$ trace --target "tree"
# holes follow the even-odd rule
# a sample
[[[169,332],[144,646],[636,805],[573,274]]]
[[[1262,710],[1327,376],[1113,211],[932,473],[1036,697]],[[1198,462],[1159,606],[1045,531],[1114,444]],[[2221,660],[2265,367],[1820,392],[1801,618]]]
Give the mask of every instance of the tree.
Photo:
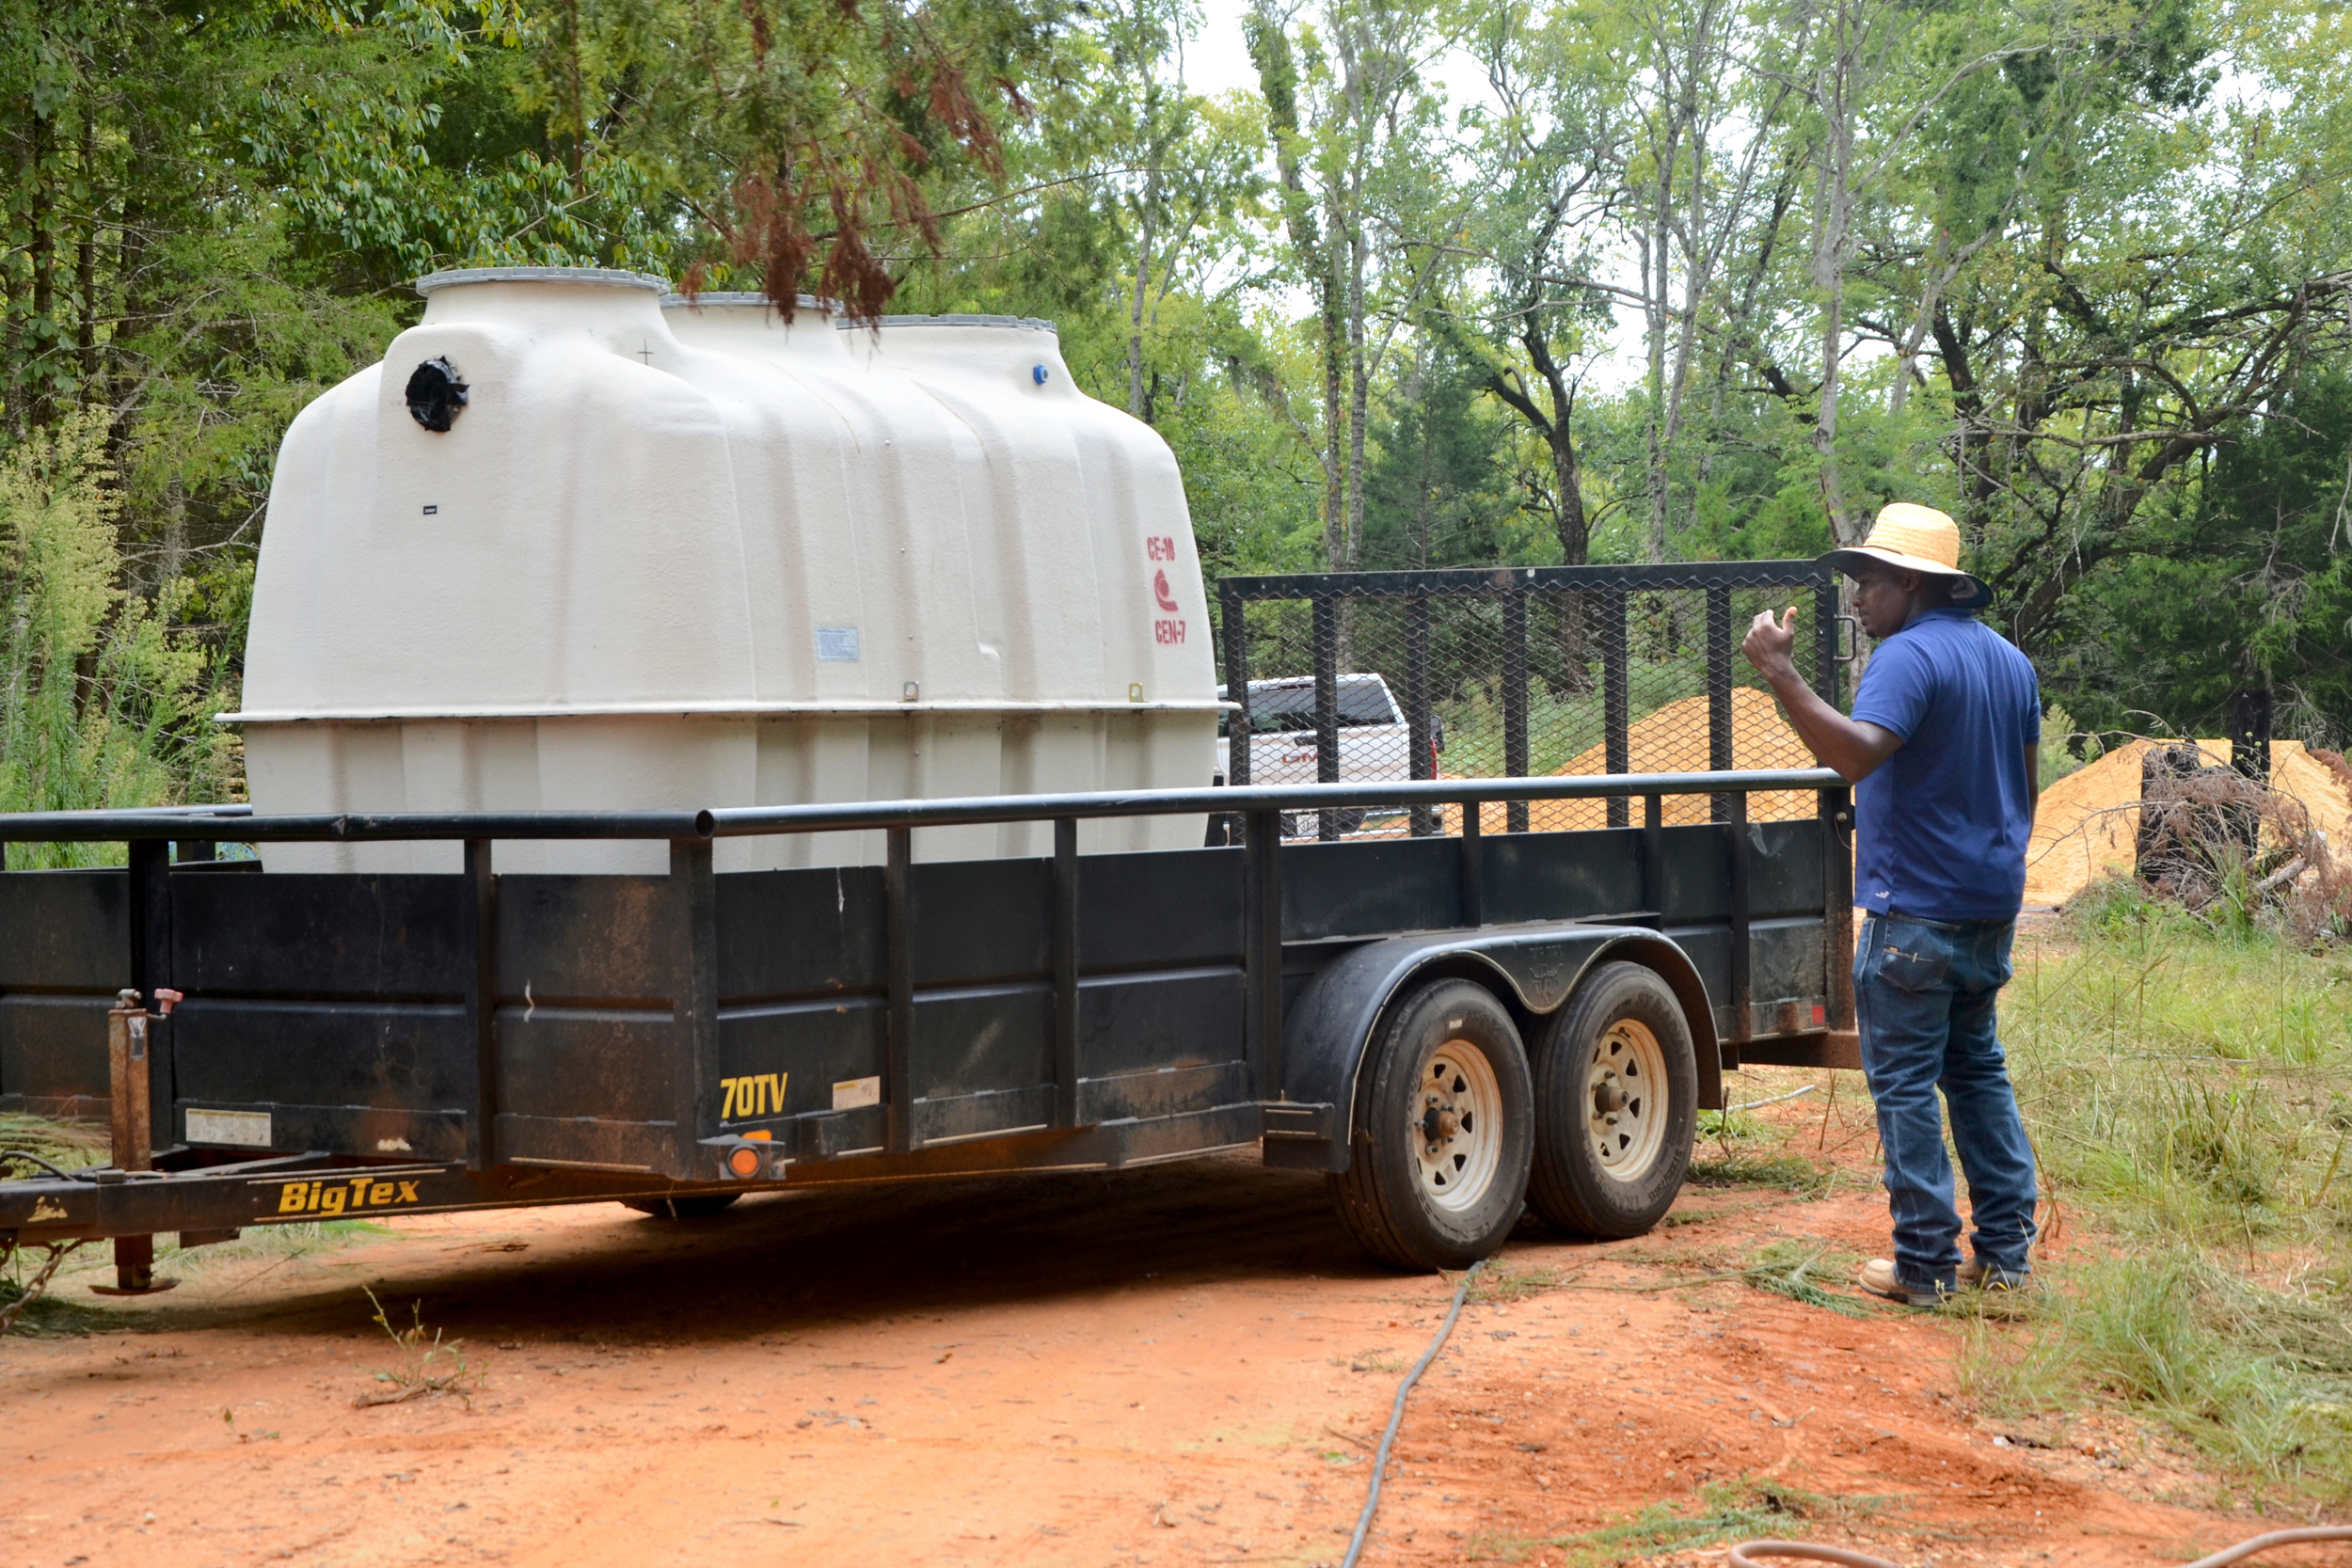
[[[1332,570],[1352,570],[1359,561],[1363,517],[1366,445],[1372,389],[1387,351],[1442,265],[1448,192],[1437,175],[1432,145],[1438,105],[1422,80],[1425,64],[1448,45],[1428,0],[1337,0],[1325,10],[1325,33],[1304,26],[1295,40],[1272,0],[1253,0],[1248,36],[1266,104],[1285,229],[1298,278],[1310,291],[1321,332],[1325,557]]]
[[[1492,562],[1513,558],[1523,546],[1508,525],[1520,507],[1512,490],[1504,418],[1481,399],[1489,378],[1485,365],[1454,353],[1443,335],[1428,333],[1415,339],[1412,366],[1388,403],[1388,415],[1376,429],[1376,455],[1368,473],[1363,562],[1368,568],[1429,567]]]
[[[2279,732],[2340,748],[2352,731],[2352,377],[2332,367],[2293,384],[2236,438],[2214,452],[2195,491],[2151,510],[2139,528],[2141,548],[2103,558],[2061,604],[2041,641],[2041,662],[2081,724],[2091,730],[2219,734],[2233,692],[2251,686],[2275,689]]]
[[[1609,324],[1597,230],[1620,195],[1613,178],[1627,135],[1622,99],[1611,80],[1614,39],[1586,11],[1563,8],[1538,24],[1533,6],[1507,2],[1486,13],[1475,44],[1497,106],[1471,120],[1479,132],[1474,163],[1489,192],[1471,218],[1471,251],[1485,266],[1488,291],[1475,309],[1486,389],[1524,422],[1546,450],[1549,484],[1534,489],[1535,504],[1550,514],[1563,564],[1581,564],[1588,559],[1590,531],[1579,459],[1575,411],[1587,340]]]

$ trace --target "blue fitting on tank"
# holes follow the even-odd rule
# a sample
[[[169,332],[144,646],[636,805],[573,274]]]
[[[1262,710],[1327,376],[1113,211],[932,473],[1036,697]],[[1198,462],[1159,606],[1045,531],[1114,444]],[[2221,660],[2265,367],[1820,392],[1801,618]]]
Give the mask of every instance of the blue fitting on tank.
[[[1034,382],[1041,386],[1045,385],[1049,378],[1048,369],[1042,363],[1033,366],[1032,373]]]

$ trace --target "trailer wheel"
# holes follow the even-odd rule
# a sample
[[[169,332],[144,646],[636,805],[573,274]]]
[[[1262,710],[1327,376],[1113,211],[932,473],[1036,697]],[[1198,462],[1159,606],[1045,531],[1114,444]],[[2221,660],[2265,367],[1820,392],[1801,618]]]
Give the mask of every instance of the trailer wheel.
[[[1635,1236],[1650,1229],[1669,1210],[1682,1184],[1692,1152],[1697,1089],[1695,1058],[1688,1023],[1672,990],[1654,970],[1622,960],[1602,965],[1554,1017],[1535,1057],[1537,1136],[1529,1202],[1547,1222],[1565,1231],[1608,1239]]]
[[[1522,1211],[1534,1142],[1534,1090],[1520,1037],[1510,1015],[1488,990],[1468,981],[1441,980],[1422,988],[1396,1009],[1374,1049],[1349,1169],[1329,1179],[1342,1220],[1363,1246],[1386,1261],[1406,1268],[1461,1268],[1490,1254],[1506,1237]]]
[[[658,1218],[676,1220],[691,1220],[715,1216],[735,1204],[742,1195],[739,1192],[691,1195],[675,1197],[629,1200],[623,1200],[623,1207]]]

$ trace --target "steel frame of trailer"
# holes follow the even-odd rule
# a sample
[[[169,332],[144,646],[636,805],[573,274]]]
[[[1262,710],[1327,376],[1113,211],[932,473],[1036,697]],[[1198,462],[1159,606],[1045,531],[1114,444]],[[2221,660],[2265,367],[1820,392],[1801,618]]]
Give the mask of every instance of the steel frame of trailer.
[[[1858,1067],[1851,1030],[1850,795],[1835,773],[1810,769],[1032,796],[670,813],[262,817],[225,810],[0,816],[0,838],[126,842],[126,870],[0,873],[0,1063],[24,1057],[29,1023],[104,1023],[117,1148],[111,1167],[0,1182],[0,1243],[178,1232],[194,1243],[278,1221],[1053,1168],[1108,1168],[1259,1144],[1268,1164],[1343,1171],[1350,1158],[1359,1062],[1389,1000],[1437,974],[1478,979],[1528,1024],[1553,1011],[1604,956],[1648,964],[1676,989],[1699,1048],[1701,1105],[1721,1106],[1719,1062]],[[453,840],[467,846],[461,876],[262,875],[169,853],[174,843]],[[523,837],[667,839],[667,876],[496,877],[491,844]],[[718,837],[866,829],[886,833],[885,864],[713,875]],[[1368,804],[1461,805],[1462,836],[1284,845],[1282,813]],[[1079,857],[1079,820],[1218,811],[1242,818],[1242,847]],[[1610,797],[1643,800],[1643,827],[1482,836],[1479,803]],[[913,835],[924,827],[1038,820],[1056,823],[1050,859],[916,863]],[[189,1112],[269,1117],[270,1147],[244,1153],[185,1137]],[[1816,790],[1816,818],[1748,824],[1747,794]],[[1662,797],[1702,793],[1733,802],[1729,822],[1664,827]],[[799,1091],[874,1077],[875,1104],[836,1109]],[[771,1096],[741,1085],[786,1052]]]

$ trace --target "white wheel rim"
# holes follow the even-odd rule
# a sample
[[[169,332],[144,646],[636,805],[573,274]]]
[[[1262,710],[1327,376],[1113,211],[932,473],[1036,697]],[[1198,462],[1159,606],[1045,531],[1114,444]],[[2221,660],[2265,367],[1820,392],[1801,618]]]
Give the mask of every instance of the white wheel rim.
[[[1589,1071],[1586,1102],[1592,1142],[1600,1171],[1613,1180],[1631,1183],[1645,1176],[1658,1159],[1663,1147],[1669,1088],[1664,1052],[1654,1034],[1636,1019],[1619,1019],[1602,1033],[1595,1047]]]
[[[1425,1060],[1405,1130],[1414,1153],[1417,1176],[1423,1196],[1437,1208],[1455,1212],[1475,1206],[1487,1195],[1502,1161],[1501,1084],[1484,1051],[1471,1041],[1456,1038],[1439,1044]]]

